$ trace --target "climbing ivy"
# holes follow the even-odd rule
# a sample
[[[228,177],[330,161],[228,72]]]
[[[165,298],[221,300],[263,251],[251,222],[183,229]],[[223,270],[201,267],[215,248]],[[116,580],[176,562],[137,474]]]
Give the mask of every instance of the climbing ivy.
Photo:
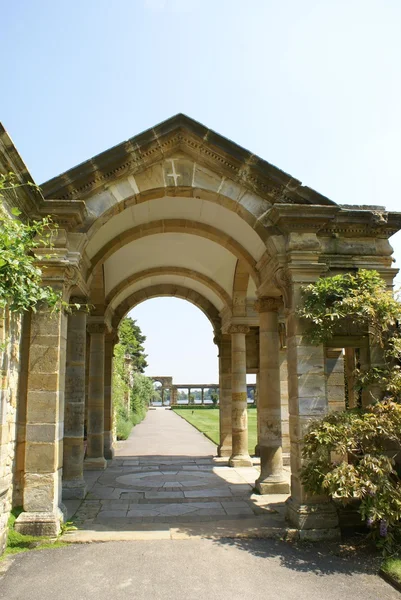
[[[35,311],[38,304],[44,302],[53,310],[62,304],[61,294],[49,286],[42,286],[42,271],[35,258],[34,251],[38,246],[52,247],[52,240],[56,226],[49,217],[25,222],[19,219],[20,211],[14,207],[9,213],[2,202],[0,208],[0,309],[7,307],[12,312],[22,312],[31,309]],[[0,175],[0,202],[4,191],[12,191],[16,194],[21,184],[16,183],[15,176],[11,173],[7,175]]]

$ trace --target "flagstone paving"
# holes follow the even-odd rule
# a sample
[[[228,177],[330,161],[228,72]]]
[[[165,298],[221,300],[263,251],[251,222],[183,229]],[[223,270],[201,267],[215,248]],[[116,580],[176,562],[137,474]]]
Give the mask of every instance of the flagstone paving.
[[[233,521],[240,523],[243,531],[248,519],[253,531],[255,526],[285,528],[284,517],[284,504],[286,496],[260,496],[253,493],[254,483],[259,473],[257,459],[253,467],[235,469],[228,467],[227,460],[215,457],[217,447],[193,427],[170,410],[158,409],[149,411],[145,420],[134,428],[128,441],[117,443],[115,458],[109,462],[106,471],[87,471],[85,475],[88,485],[88,492],[84,501],[67,501],[67,507],[79,531],[72,534],[71,539],[78,542],[84,531],[107,531],[148,530],[185,525],[225,523],[233,529]]]

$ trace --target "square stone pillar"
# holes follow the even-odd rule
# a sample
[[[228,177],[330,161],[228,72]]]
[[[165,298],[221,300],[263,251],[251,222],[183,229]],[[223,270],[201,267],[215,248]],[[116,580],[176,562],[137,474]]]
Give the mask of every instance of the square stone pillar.
[[[105,335],[107,331],[107,326],[103,323],[90,323],[87,328],[90,336],[89,376],[88,397],[87,451],[87,453],[84,465],[87,470],[101,470],[106,468],[107,462],[104,456],[104,377],[105,355]]]
[[[259,397],[259,371],[256,375],[256,380],[255,399],[257,422],[257,442],[255,446],[254,454],[256,457],[260,457],[260,449],[259,445],[260,435],[260,413],[258,409]]]
[[[230,457],[232,453],[232,401],[231,378],[231,339],[230,335],[223,335],[218,339],[219,355],[219,415],[220,443],[218,447],[218,455],[221,457]]]
[[[306,339],[304,335],[304,325],[296,314],[296,308],[301,302],[301,283],[294,282],[293,287],[291,307],[288,311],[287,324],[287,346],[289,401],[289,418],[291,449],[291,496],[287,502],[287,517],[291,524],[299,529],[302,539],[337,539],[339,535],[337,512],[332,502],[325,496],[312,496],[306,492],[300,478],[300,473],[303,462],[302,455],[302,441],[311,421],[327,414],[329,410],[327,392],[325,366],[325,350],[323,345],[313,346]]]
[[[16,521],[15,528],[21,533],[31,535],[46,535],[53,536],[58,534],[63,516],[61,501],[63,446],[64,406],[67,318],[63,312],[50,314],[46,307],[40,307],[31,317],[29,364],[27,387],[25,458],[23,500],[23,511]]]
[[[282,440],[283,462],[284,465],[290,465],[290,447],[289,424],[288,394],[288,375],[287,352],[286,345],[285,348],[280,349],[280,382],[281,404],[281,420]]]
[[[247,403],[246,364],[246,335],[249,331],[249,327],[244,325],[233,325],[228,329],[231,336],[232,374],[232,454],[229,461],[229,465],[233,467],[252,466],[252,461],[249,455],[248,446],[248,426]]]
[[[345,381],[344,360],[343,349],[330,348],[326,348],[326,354],[325,367],[328,402],[328,408],[329,412],[343,411],[346,408],[345,403]]]
[[[278,311],[282,304],[281,299],[270,297],[259,298],[256,304],[256,309],[259,313],[259,346],[260,350],[259,367],[258,413],[259,417],[259,450],[261,461],[261,473],[255,484],[256,489],[262,494],[289,494],[289,485],[283,472],[281,422],[280,362],[279,352],[280,348],[278,326]]]
[[[356,363],[355,348],[351,347],[347,347],[345,350],[345,377],[347,385],[348,401],[348,408],[351,409],[357,407],[357,394],[355,388],[355,377]]]
[[[113,437],[114,425],[114,416],[112,398],[112,385],[113,363],[114,347],[118,340],[117,334],[112,333],[105,336],[105,350],[104,373],[104,456],[106,460],[111,460],[114,456],[114,450],[113,445],[114,441]]]
[[[84,452],[85,380],[86,338],[86,328],[87,314],[85,310],[76,310],[68,316],[67,340],[66,378],[65,389],[65,420],[63,454],[63,499],[84,498],[86,494],[86,486],[83,476]],[[72,303],[85,304],[85,300],[73,298]]]

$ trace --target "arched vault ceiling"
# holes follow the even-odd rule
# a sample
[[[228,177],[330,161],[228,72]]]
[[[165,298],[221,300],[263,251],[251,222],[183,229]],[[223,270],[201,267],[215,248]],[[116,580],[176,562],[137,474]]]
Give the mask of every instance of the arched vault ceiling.
[[[135,273],[129,277],[124,279],[111,290],[105,299],[105,305],[115,304],[117,296],[131,289],[133,285],[141,281],[150,279],[162,275],[174,277],[178,276],[186,281],[183,285],[190,285],[189,281],[197,282],[212,291],[222,305],[230,307],[232,302],[232,298],[219,284],[207,276],[195,270],[181,267],[174,267],[168,266],[166,267],[157,267],[143,270]]]
[[[198,293],[209,301],[219,312],[224,308],[225,304],[216,292],[202,282],[180,275],[169,274],[154,275],[149,277],[145,277],[128,286],[115,296],[109,305],[113,310],[121,304],[125,300],[140,290],[144,290],[158,286],[162,289],[162,286],[176,286],[177,289],[186,288]]]
[[[184,233],[160,233],[140,238],[120,248],[105,261],[104,265],[105,287],[105,295],[109,295],[112,289],[128,279],[136,273],[158,267],[175,267],[196,271],[216,282],[230,297],[232,293],[232,283],[237,259],[230,251],[209,239]]]
[[[197,198],[169,197],[162,197],[128,207],[120,213],[110,217],[91,237],[86,247],[87,256],[91,259],[111,240],[123,232],[135,227],[159,220],[172,219],[176,220],[183,219],[216,227],[242,245],[257,262],[266,250],[266,246],[252,227],[236,213],[218,204]]]
[[[199,293],[186,287],[170,284],[158,284],[137,291],[133,293],[118,305],[112,317],[112,321],[113,327],[118,327],[121,320],[130,310],[139,304],[151,298],[160,297],[175,297],[187,300],[199,308],[208,318],[212,325],[213,329],[216,333],[220,332],[221,326],[221,319],[215,306],[206,298]]]

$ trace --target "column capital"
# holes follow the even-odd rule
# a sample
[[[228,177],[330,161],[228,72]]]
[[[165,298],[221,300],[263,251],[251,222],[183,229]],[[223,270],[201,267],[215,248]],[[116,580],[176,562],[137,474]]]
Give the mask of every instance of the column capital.
[[[236,325],[231,325],[228,329],[228,333],[231,334],[239,334],[237,333],[245,334],[249,333],[250,329],[251,328],[247,325],[239,324],[234,324]]]
[[[269,297],[263,296],[265,297],[261,297],[256,301],[254,306],[256,311],[259,313],[272,312],[277,312],[283,305],[281,297]]]
[[[104,323],[89,323],[87,326],[87,330],[89,334],[104,334],[108,333],[108,328],[106,324]]]

